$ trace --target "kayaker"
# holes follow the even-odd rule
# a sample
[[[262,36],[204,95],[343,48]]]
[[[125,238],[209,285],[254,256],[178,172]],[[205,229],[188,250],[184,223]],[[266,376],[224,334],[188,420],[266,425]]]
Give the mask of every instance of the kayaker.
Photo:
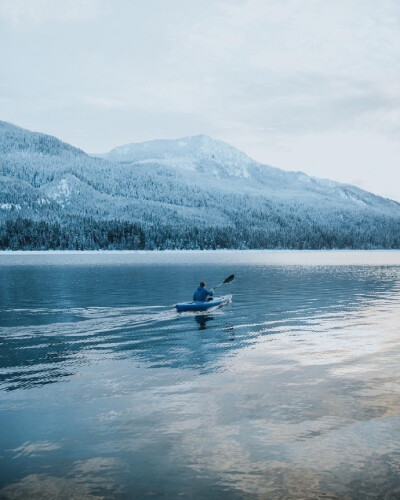
[[[213,290],[210,291],[205,288],[206,284],[205,282],[200,282],[200,283],[199,287],[195,290],[193,297],[193,301],[200,301],[204,302],[206,301],[208,296],[212,297],[214,294]]]

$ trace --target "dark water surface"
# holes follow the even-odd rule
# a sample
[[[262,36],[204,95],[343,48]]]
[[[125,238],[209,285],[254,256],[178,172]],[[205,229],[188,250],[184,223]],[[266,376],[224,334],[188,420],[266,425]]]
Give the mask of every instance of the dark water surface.
[[[191,252],[125,253],[84,253],[0,254],[0,498],[13,499],[49,498],[88,499],[174,498],[217,499],[400,499],[400,252]],[[189,299],[199,279],[212,287],[233,272],[236,280],[218,290],[234,294],[233,303],[204,315],[174,312],[173,303]]]

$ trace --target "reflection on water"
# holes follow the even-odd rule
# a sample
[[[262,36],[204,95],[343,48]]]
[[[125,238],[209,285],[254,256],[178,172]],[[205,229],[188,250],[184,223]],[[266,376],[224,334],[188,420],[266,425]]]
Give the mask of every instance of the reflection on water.
[[[368,252],[359,253],[364,265],[323,265],[323,252],[310,262],[293,262],[290,252],[282,252],[284,263],[269,265],[268,254],[239,252],[222,255],[209,253],[201,264],[189,265],[171,253],[167,263],[127,261],[127,253],[114,263],[91,255],[91,265],[74,262],[75,256],[61,256],[65,262],[49,265],[8,261],[0,267],[0,424],[3,431],[0,440],[0,498],[55,498],[61,491],[68,498],[176,498],[180,496],[192,498],[400,498],[400,375],[397,367],[400,351],[398,316],[400,301],[400,265],[392,265],[398,254],[390,253],[387,266],[382,260],[368,264]],[[188,299],[200,278],[215,285],[234,272],[235,280],[224,289],[234,294],[233,303],[208,313],[176,313],[172,304]]]
[[[194,317],[196,322],[198,323],[200,331],[201,330],[203,330],[207,328],[207,322],[214,320],[214,317],[209,315],[199,314],[195,314]]]

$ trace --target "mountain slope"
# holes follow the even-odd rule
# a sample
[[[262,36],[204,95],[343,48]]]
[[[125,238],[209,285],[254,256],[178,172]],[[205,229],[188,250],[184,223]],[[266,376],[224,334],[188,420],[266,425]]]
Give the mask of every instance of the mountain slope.
[[[301,172],[289,172],[256,162],[237,149],[222,141],[218,141],[203,135],[191,137],[186,137],[175,140],[158,140],[141,143],[133,143],[115,148],[108,153],[94,156],[117,163],[133,165],[146,171],[146,165],[153,170],[160,171],[163,167],[165,175],[185,177],[185,184],[207,185],[211,189],[216,185],[221,190],[258,193],[269,198],[278,198],[287,202],[296,198],[304,203],[310,202],[310,197],[336,204],[344,203],[351,207],[359,207],[363,204],[391,213],[399,209],[399,204],[372,194],[350,185],[343,184],[329,180],[310,177]]]
[[[314,178],[299,172],[287,172],[256,162],[232,146],[205,136],[124,145],[104,155],[91,156],[53,137],[34,133],[0,121],[0,224],[7,235],[0,239],[0,247],[22,246],[20,239],[14,234],[23,232],[23,224],[13,225],[17,219],[31,220],[33,225],[41,222],[57,225],[64,236],[59,241],[73,241],[74,248],[122,248],[127,240],[123,231],[143,231],[141,238],[132,238],[146,248],[180,248],[237,247],[237,248],[394,248],[400,246],[400,205],[352,186]],[[49,247],[67,247],[73,243],[54,243],[53,239]],[[35,246],[32,235],[24,247]],[[97,241],[93,234],[103,234]],[[106,237],[102,230],[108,228]]]
[[[6,122],[0,121],[0,154],[19,154],[63,156],[67,157],[85,155],[83,151],[68,144],[52,136],[41,133],[33,132],[27,130]]]

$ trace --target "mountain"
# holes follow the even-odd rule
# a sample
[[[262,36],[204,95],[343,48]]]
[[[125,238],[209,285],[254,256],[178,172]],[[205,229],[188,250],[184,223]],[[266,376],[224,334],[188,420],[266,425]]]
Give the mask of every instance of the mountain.
[[[310,177],[300,172],[288,172],[258,163],[228,144],[203,135],[172,140],[159,140],[121,146],[105,154],[92,156],[54,137],[26,130],[0,121],[0,248],[316,248],[400,248],[400,204],[377,196],[350,185]]]
[[[157,140],[141,143],[132,143],[115,148],[108,153],[93,156],[117,163],[141,166],[165,166],[165,171],[178,172],[180,176],[184,176],[189,183],[195,178],[201,185],[208,184],[212,187],[218,183],[218,188],[222,190],[227,187],[228,191],[250,192],[287,201],[288,203],[296,197],[304,203],[309,203],[310,198],[319,197],[321,202],[327,202],[336,205],[347,202],[349,207],[363,203],[390,213],[400,207],[399,203],[376,196],[353,186],[327,180],[310,177],[301,172],[289,172],[256,162],[242,152],[222,141],[216,140],[204,135],[171,140]]]
[[[246,167],[256,163],[246,155],[223,141],[218,141],[204,135],[192,136],[174,140],[157,140],[136,144],[129,144],[116,148],[105,154],[96,156],[115,162],[143,164],[156,162],[161,165],[169,166],[189,171],[198,171],[211,174],[218,177],[250,177]]]

